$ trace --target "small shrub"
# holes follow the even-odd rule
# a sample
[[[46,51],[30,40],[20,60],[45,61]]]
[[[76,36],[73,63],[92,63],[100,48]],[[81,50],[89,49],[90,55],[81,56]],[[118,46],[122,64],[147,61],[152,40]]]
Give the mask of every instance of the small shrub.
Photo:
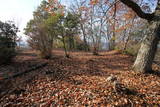
[[[16,52],[14,48],[0,48],[1,52],[0,50],[0,57],[1,61],[0,59],[0,64],[5,64],[11,62],[14,57],[16,56]]]
[[[44,51],[39,51],[38,56],[41,58],[46,59],[50,59],[52,56],[52,51],[48,52]]]
[[[4,23],[0,21],[0,64],[3,64],[11,62],[12,60],[16,55],[16,48],[15,50],[16,44],[16,40],[17,36],[16,33],[18,32],[18,28],[14,27],[16,26],[10,22],[6,23]]]
[[[76,47],[77,50],[84,51],[89,51],[90,50],[90,46],[85,44],[86,43],[81,42],[83,43],[78,43]]]

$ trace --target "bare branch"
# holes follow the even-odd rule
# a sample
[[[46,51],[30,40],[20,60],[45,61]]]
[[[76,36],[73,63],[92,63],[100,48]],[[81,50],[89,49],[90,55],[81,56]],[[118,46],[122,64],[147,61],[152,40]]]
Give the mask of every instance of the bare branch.
[[[149,21],[153,20],[154,16],[154,13],[147,13],[143,12],[140,6],[131,0],[120,0],[122,3],[126,5],[130,8],[141,18],[145,19]]]

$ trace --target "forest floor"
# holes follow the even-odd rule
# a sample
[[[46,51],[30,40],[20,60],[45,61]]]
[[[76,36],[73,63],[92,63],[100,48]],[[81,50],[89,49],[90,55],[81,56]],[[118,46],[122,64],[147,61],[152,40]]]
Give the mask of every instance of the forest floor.
[[[157,71],[151,74],[137,74],[131,70],[131,66],[134,60],[132,56],[124,55],[117,51],[101,52],[99,56],[94,56],[90,53],[86,52],[71,52],[71,58],[64,58],[64,51],[57,50],[53,52],[54,57],[50,60],[45,60],[39,59],[36,55],[34,51],[30,51],[24,52],[17,56],[15,62],[9,65],[4,65],[0,66],[0,107],[56,107],[67,106],[74,107],[89,106],[93,106],[97,107],[102,106],[111,107],[116,106],[139,107],[139,106],[146,107],[144,106],[153,107],[160,107],[160,73]],[[105,80],[113,74],[116,78],[117,76],[118,81],[126,87],[134,92],[134,94],[117,93],[114,89],[113,84]],[[33,69],[25,74],[10,78],[7,78],[17,73],[25,71],[25,70],[33,67],[41,63],[47,63],[47,65],[43,66],[38,69]],[[155,70],[160,70],[158,66],[154,66]]]

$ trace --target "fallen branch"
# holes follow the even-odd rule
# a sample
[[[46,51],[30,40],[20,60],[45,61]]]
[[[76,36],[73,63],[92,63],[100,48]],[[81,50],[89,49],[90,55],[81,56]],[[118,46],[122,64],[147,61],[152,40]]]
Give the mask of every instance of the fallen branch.
[[[48,63],[46,61],[45,63],[39,64],[28,69],[22,72],[17,73],[11,76],[3,78],[1,81],[6,80],[12,79],[25,74],[38,69],[45,67]]]

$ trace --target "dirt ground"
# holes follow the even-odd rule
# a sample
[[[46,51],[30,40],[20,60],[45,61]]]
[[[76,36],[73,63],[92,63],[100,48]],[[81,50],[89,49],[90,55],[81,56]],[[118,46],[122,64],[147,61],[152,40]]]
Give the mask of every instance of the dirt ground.
[[[134,61],[132,56],[124,55],[117,51],[101,52],[99,56],[94,56],[90,53],[86,52],[70,52],[71,58],[64,58],[64,52],[60,50],[54,50],[53,53],[53,58],[50,60],[43,60],[38,58],[34,51],[24,52],[17,56],[15,62],[10,65],[6,65],[0,66],[0,107],[60,107],[67,106],[74,107],[89,106],[89,107],[93,106],[97,107],[101,106],[112,107],[116,106],[121,107],[160,107],[160,75],[159,71],[156,71],[152,74],[138,74],[132,71],[131,67]],[[125,87],[134,92],[134,94],[120,94],[115,92],[113,84],[105,80],[113,74],[117,78],[119,83],[123,84]],[[47,65],[38,69],[33,70],[20,76],[6,80],[3,78],[13,75],[14,73],[21,72],[40,63],[44,63],[46,61]],[[159,67],[155,66],[154,67],[155,70],[159,70]]]

